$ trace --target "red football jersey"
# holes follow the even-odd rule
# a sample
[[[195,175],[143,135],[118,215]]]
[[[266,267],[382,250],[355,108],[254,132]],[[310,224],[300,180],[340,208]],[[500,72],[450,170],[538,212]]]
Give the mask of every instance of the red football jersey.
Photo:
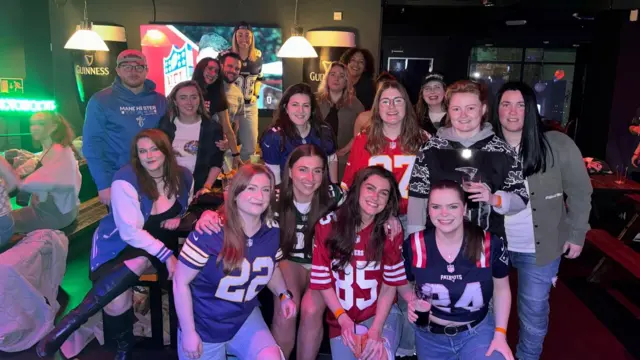
[[[344,269],[337,271],[330,270],[335,260],[331,258],[325,243],[335,222],[335,213],[331,213],[326,217],[318,221],[316,225],[311,274],[310,279],[310,288],[314,290],[335,289],[338,298],[342,306],[348,315],[356,324],[375,316],[376,312],[378,295],[381,290],[382,283],[392,286],[400,286],[407,283],[402,252],[403,237],[401,232],[393,239],[386,240],[381,263],[368,263],[365,254],[374,225],[373,223],[358,233],[353,255],[350,262]],[[327,312],[327,321],[330,326],[329,333],[331,339],[341,335],[340,326],[332,312]]]
[[[416,156],[409,154],[403,154],[399,143],[386,138],[386,145],[382,153],[378,155],[372,155],[366,149],[367,137],[366,133],[360,132],[354,139],[346,167],[344,173],[341,186],[344,190],[348,190],[351,186],[356,173],[363,168],[374,165],[381,166],[393,173],[398,185],[401,196],[400,202],[399,215],[407,214],[408,194],[409,181]]]

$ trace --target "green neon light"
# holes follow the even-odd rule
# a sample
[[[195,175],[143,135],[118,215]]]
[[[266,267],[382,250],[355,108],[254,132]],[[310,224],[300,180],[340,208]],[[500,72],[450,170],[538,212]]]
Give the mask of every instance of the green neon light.
[[[28,112],[51,111],[56,111],[56,105],[54,100],[38,100],[22,99],[0,98],[0,111],[5,112]]]

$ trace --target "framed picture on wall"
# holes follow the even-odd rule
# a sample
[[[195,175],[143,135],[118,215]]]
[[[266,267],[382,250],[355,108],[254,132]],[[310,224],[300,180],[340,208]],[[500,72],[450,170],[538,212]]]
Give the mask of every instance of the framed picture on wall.
[[[387,71],[397,78],[405,87],[414,105],[417,102],[418,96],[421,86],[422,79],[429,73],[433,71],[434,62],[434,58],[402,57],[389,57],[387,60]]]

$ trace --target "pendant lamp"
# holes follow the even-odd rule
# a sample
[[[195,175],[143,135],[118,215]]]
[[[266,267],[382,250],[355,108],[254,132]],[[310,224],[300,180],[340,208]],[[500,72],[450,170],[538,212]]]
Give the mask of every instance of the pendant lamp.
[[[88,22],[87,9],[87,4],[85,0],[84,5],[84,17],[82,23],[76,27],[76,31],[67,42],[64,47],[64,49],[94,51],[110,51],[104,41],[96,32],[92,30],[92,24]]]
[[[298,0],[296,0],[294,16],[294,25],[291,36],[282,46],[276,55],[281,58],[313,58],[318,57],[317,53],[310,43],[303,35],[303,29],[297,25],[297,18]]]

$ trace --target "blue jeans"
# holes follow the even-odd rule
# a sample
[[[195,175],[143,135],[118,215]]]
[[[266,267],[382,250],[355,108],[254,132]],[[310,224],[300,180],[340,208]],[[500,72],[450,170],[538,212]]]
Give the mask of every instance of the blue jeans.
[[[516,350],[516,356],[521,360],[536,360],[540,358],[542,352],[544,339],[547,334],[550,308],[549,303],[549,294],[552,286],[555,286],[561,257],[546,265],[542,266],[536,265],[535,254],[514,252],[510,251],[510,259],[512,266],[518,270],[518,290],[517,294],[519,323],[520,327],[519,341]]]
[[[488,313],[482,321],[473,328],[455,335],[451,336],[444,334],[436,334],[432,333],[427,330],[416,329],[415,334],[417,356],[419,360],[505,360],[504,356],[500,353],[494,350],[490,356],[485,355],[493,339],[495,331],[495,320],[492,314]]]
[[[382,336],[388,359],[394,359],[400,338],[401,322],[402,314],[396,305],[393,305],[386,320],[385,321],[382,332]],[[339,360],[356,360],[356,359],[351,349],[342,342],[342,336],[341,336],[330,339],[331,353],[332,359]],[[370,328],[375,317],[374,316],[360,323],[368,328]]]

